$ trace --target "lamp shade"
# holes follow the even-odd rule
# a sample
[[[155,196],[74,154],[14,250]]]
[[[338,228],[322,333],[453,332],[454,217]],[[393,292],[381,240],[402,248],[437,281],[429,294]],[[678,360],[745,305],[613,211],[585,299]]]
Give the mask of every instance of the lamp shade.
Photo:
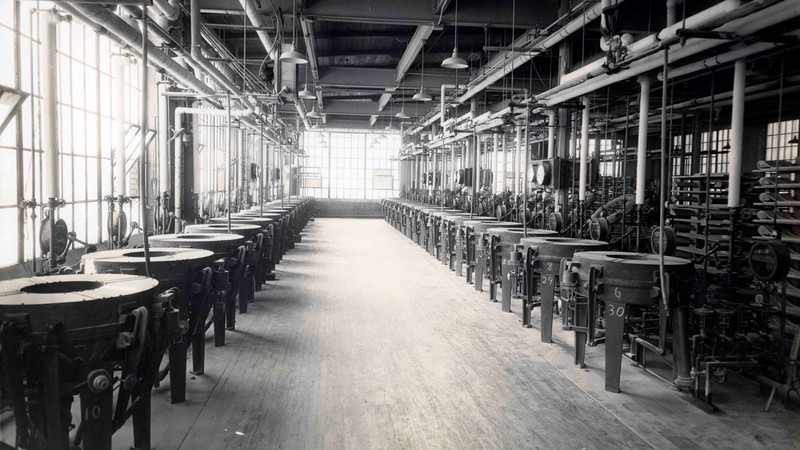
[[[413,100],[418,101],[425,102],[432,101],[432,97],[426,93],[424,93],[421,89],[420,92],[416,93],[412,98]]]
[[[454,47],[453,52],[451,57],[447,58],[442,62],[441,67],[449,69],[465,69],[469,67],[467,61],[458,55],[458,50]]]
[[[313,100],[317,98],[316,94],[312,91],[308,90],[307,84],[303,90],[302,90],[298,93],[298,97],[305,100]]]
[[[315,119],[319,119],[322,117],[320,113],[316,110],[316,107],[311,111],[306,114],[307,119],[308,118]]]
[[[404,108],[394,116],[397,118],[402,119],[407,119],[411,118],[404,112]]]
[[[293,64],[307,64],[308,60],[305,55],[297,51],[295,44],[292,44],[289,50],[281,54],[280,61]]]

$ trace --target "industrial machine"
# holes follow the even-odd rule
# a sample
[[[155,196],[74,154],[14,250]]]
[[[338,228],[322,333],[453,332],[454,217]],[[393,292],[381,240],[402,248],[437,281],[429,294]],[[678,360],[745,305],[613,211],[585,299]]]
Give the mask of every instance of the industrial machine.
[[[2,362],[0,373],[4,398],[8,399],[14,415],[17,448],[66,450],[80,446],[89,449],[112,449],[112,435],[130,418],[133,424],[133,448],[150,448],[150,391],[159,378],[158,370],[163,353],[183,334],[179,310],[174,306],[178,294],[173,290],[159,290],[156,279],[124,274],[92,274],[26,278],[0,282],[0,355]],[[70,411],[74,396],[79,397],[81,415],[73,417]]]

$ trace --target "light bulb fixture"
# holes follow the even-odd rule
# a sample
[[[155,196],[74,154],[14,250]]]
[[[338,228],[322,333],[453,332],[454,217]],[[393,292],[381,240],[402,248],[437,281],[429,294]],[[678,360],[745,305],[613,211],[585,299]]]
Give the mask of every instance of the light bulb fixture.
[[[307,113],[306,116],[307,118],[316,119],[321,119],[322,115],[317,111],[317,106],[315,101],[312,111]]]
[[[428,94],[422,91],[422,88],[420,88],[420,91],[413,96],[412,99],[416,101],[427,102],[432,101],[432,97]]]
[[[469,65],[465,59],[461,58],[458,54],[458,31],[457,33],[458,25],[458,0],[456,0],[455,11],[455,19],[454,34],[455,36],[453,52],[451,57],[447,58],[442,62],[441,67],[449,69],[465,69],[469,67]]]
[[[420,91],[411,98],[416,101],[427,102],[432,100],[431,96],[423,92],[424,84],[424,60],[425,56],[424,45],[424,41],[422,47],[421,70],[421,78]]]
[[[297,65],[298,64],[307,64],[308,60],[305,55],[301,53],[296,50],[296,2],[293,1],[293,41],[289,51],[285,52],[281,54],[279,59],[283,62]]]
[[[796,144],[800,143],[800,139],[798,139],[798,136],[792,136],[794,137],[787,142],[790,144]]]
[[[410,119],[410,115],[409,117],[404,111],[404,105],[400,112],[394,116],[400,119]]]
[[[318,97],[316,95],[313,91],[308,90],[308,88],[307,84],[306,84],[303,90],[302,90],[298,93],[298,97],[305,100],[314,100]]]
[[[444,60],[441,65],[443,68],[452,69],[465,69],[469,67],[467,61],[459,56],[457,48],[454,48],[453,51],[452,56]]]

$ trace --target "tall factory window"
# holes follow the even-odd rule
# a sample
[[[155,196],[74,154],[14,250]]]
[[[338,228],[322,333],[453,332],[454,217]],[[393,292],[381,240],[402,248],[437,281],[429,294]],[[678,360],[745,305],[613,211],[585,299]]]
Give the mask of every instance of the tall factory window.
[[[306,132],[303,136],[303,147],[307,155],[302,162],[303,167],[301,177],[303,194],[323,198],[362,199],[377,199],[399,195],[399,162],[400,136],[395,133],[387,133],[380,135],[354,131],[337,131],[333,132],[312,133]]]
[[[796,160],[800,154],[800,142],[789,142],[793,140],[800,140],[798,136],[800,129],[800,120],[796,119],[786,121],[770,123],[767,128],[767,137],[766,158],[769,160],[775,160],[779,159],[788,160]]]
[[[111,194],[112,180],[111,155],[114,147],[111,94],[112,88],[111,55],[120,52],[107,37],[99,35],[77,21],[58,23],[58,132],[61,157],[60,178],[61,197],[67,205],[59,209],[57,216],[63,219],[80,240],[95,243],[107,238],[105,227],[108,208],[102,197]],[[20,200],[36,200],[39,205],[45,203],[42,179],[42,157],[39,122],[41,103],[38,60],[37,23],[33,14],[33,33],[27,8],[19,7],[19,67],[15,65],[15,2],[0,0],[0,41],[9,45],[0,45],[0,58],[14,67],[0,72],[0,83],[32,94],[23,104],[19,113],[0,136],[0,164],[6,169],[0,194],[0,224],[5,237],[0,242],[0,266],[30,260],[33,256],[34,237],[37,243],[44,212],[40,206],[35,209],[36,219],[31,218],[33,210],[19,208]],[[131,64],[127,73],[126,92],[126,123],[137,124],[139,116],[138,65]],[[129,203],[125,209],[130,221],[140,221],[135,201],[132,208]],[[134,140],[138,128],[133,125],[129,131],[129,153],[136,146]]]
[[[672,166],[671,170],[672,176],[685,175],[691,174],[692,135],[688,134],[683,137],[686,141],[682,140],[682,136],[673,136],[672,159]]]
[[[701,174],[709,170],[713,173],[723,173],[727,171],[728,165],[728,156],[730,147],[729,140],[730,129],[719,129],[712,132],[710,140],[708,132],[703,132],[701,136]]]
[[[599,153],[599,162],[598,160],[599,174],[602,176],[609,176],[618,177],[622,176],[622,166],[623,162],[620,154],[614,155],[620,151],[621,144],[619,140],[611,139],[599,139],[599,152],[598,149],[598,140],[590,140],[590,154],[595,155]]]

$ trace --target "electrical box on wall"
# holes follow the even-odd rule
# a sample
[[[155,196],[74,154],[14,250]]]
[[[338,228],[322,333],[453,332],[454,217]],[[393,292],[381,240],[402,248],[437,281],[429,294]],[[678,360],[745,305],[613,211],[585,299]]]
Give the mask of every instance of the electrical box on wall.
[[[528,172],[529,181],[535,187],[540,187],[563,188],[571,185],[571,164],[567,161],[561,158],[551,158],[553,159],[536,160],[531,162]]]
[[[546,187],[559,189],[570,187],[573,183],[578,184],[577,178],[580,172],[578,161],[571,161],[560,158],[551,158],[553,159],[536,160],[532,161],[528,170],[528,178],[530,183],[537,188]],[[599,167],[596,161],[592,160],[587,162],[588,169],[587,174],[588,174],[587,185],[592,186],[597,183],[599,172]]]

